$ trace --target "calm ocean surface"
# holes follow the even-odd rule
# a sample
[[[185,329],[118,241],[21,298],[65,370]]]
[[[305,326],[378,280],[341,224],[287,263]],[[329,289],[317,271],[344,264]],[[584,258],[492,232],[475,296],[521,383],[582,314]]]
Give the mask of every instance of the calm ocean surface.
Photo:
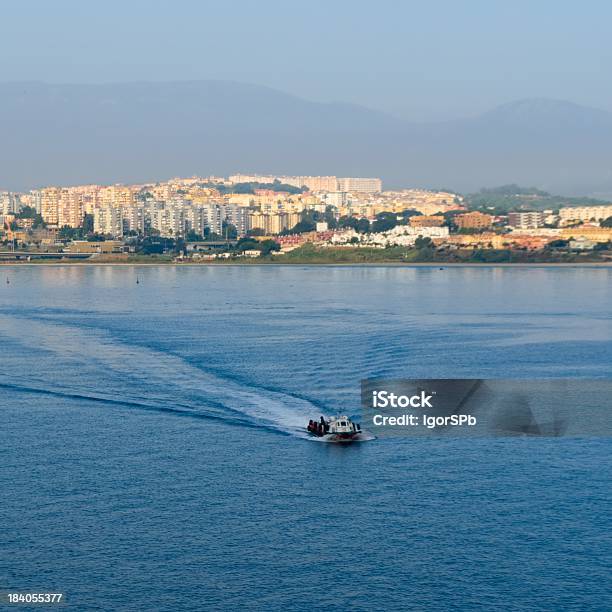
[[[612,610],[610,589],[612,461],[610,439],[384,439],[343,447],[306,440],[298,430],[311,417],[338,411],[358,414],[361,377],[612,377],[612,270],[589,268],[189,267],[0,267],[0,590],[64,592],[70,608],[81,610],[233,610],[237,609],[338,610]]]

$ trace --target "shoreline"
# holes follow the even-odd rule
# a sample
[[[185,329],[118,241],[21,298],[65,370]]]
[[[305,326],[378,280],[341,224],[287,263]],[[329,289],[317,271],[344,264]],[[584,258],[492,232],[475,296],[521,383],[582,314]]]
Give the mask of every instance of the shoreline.
[[[519,262],[515,263],[507,262],[448,262],[353,262],[320,263],[308,262],[255,262],[251,263],[239,262],[190,262],[186,263],[174,262],[123,262],[67,261],[42,261],[37,263],[31,262],[0,262],[1,267],[49,267],[54,266],[71,267],[106,266],[129,267],[165,267],[169,266],[176,267],[254,267],[267,267],[271,266],[280,267],[394,267],[421,268],[449,268],[458,267],[487,268],[498,267],[511,268],[548,267],[575,268],[612,268],[612,262]]]

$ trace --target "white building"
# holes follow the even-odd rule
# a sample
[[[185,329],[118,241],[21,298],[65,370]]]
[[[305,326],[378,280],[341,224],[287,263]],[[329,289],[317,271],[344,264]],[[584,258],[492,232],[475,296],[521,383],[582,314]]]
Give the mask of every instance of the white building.
[[[222,208],[223,221],[226,221],[235,226],[239,237],[245,235],[248,230],[248,209],[235,204],[225,204]]]
[[[321,195],[321,200],[325,205],[329,205],[337,207],[344,206],[349,204],[349,198],[347,192],[340,192],[337,191],[333,192],[329,192]]]
[[[536,229],[544,226],[546,216],[544,212],[510,212],[508,215],[508,225],[514,228],[521,229]]]
[[[203,235],[204,231],[204,228],[209,228],[210,232],[221,235],[222,231],[223,213],[221,204],[209,204],[207,205],[203,205],[200,210],[201,225],[202,231],[196,232]]]
[[[183,236],[185,232],[185,215],[184,206],[180,203],[169,203],[162,207],[155,207],[150,214],[150,222],[151,228],[159,231],[160,236],[169,237],[174,237]]]
[[[272,175],[242,174],[236,174],[229,177],[229,180],[233,183],[247,183],[252,182],[265,183],[272,183],[276,180],[284,184],[299,188],[306,186],[310,191],[338,191],[338,179],[334,176],[314,176],[300,175],[294,176]]]
[[[352,230],[349,230],[340,234],[334,234],[331,240],[332,244],[346,244],[353,243],[356,237],[360,246],[374,246],[378,247],[395,246],[414,246],[418,237],[436,239],[449,237],[449,228],[445,226],[443,227],[416,227],[400,225],[386,232],[378,233],[361,234]]]
[[[0,192],[0,214],[5,215],[11,214],[15,214],[19,212],[21,208],[21,203],[19,195],[11,192]]]
[[[612,216],[612,205],[604,205],[600,206],[568,207],[559,209],[559,216],[561,224],[565,224],[574,221],[602,221]]]
[[[126,233],[134,230],[140,234],[144,233],[145,225],[145,213],[144,206],[128,206],[122,210],[122,220],[123,232]]]
[[[370,194],[380,192],[382,191],[382,180],[379,178],[366,178],[354,177],[352,178],[338,178],[338,185],[337,190],[342,192],[357,193],[368,193]]]
[[[205,204],[186,207],[184,208],[185,229],[185,233],[192,231],[199,235],[204,235],[207,227],[211,233],[221,234],[222,228],[221,207],[217,204]]]
[[[103,206],[95,209],[93,214],[94,220],[94,231],[98,233],[110,235],[113,237],[120,237],[123,235],[122,212],[120,208],[111,206]]]

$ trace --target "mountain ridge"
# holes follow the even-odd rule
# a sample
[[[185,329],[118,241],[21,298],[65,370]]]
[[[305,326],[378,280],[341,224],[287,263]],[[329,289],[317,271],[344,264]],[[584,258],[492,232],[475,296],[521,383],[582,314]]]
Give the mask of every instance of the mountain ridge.
[[[570,194],[612,190],[612,112],[548,98],[527,98],[503,104],[474,117],[437,122],[417,123],[359,105],[340,102],[315,102],[265,86],[233,81],[211,80],[207,81],[139,82],[78,85],[45,84],[37,81],[0,83],[0,133],[5,144],[0,150],[0,188],[18,190],[49,184],[144,182],[182,174],[230,174],[242,168],[264,173],[381,176],[389,187],[449,184],[462,192],[505,183],[533,184],[548,191]]]

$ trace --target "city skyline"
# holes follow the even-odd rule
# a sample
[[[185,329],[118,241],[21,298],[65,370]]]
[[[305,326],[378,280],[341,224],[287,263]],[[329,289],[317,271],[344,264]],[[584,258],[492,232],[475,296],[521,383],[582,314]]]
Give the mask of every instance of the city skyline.
[[[449,191],[410,189],[384,191],[381,178],[237,173],[226,177],[218,176],[179,178],[149,184],[53,186],[22,193],[0,192],[0,219],[4,244],[13,248],[2,256],[12,259],[24,257],[95,257],[103,253],[109,257],[137,257],[172,248],[178,262],[270,257],[312,257],[311,248],[318,249],[324,260],[351,249],[353,260],[359,260],[359,252],[383,252],[382,258],[415,258],[451,260],[455,257],[476,258],[483,249],[494,257],[539,257],[546,261],[561,257],[572,262],[581,253],[606,259],[612,239],[612,204],[578,199],[565,199],[511,186],[465,197]]]

